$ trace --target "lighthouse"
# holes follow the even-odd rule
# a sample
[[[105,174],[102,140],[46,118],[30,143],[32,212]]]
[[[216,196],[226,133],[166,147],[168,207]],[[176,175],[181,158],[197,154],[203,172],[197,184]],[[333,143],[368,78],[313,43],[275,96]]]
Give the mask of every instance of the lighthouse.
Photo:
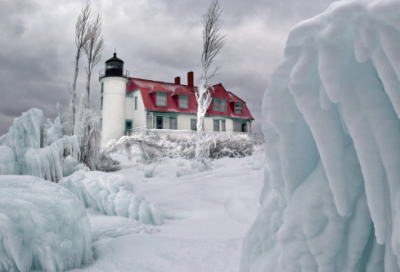
[[[113,139],[118,140],[125,132],[125,104],[126,86],[129,76],[129,72],[124,69],[124,62],[118,58],[115,52],[114,56],[105,62],[105,69],[99,72],[99,80],[101,83],[101,148],[105,148],[105,147],[109,140]]]

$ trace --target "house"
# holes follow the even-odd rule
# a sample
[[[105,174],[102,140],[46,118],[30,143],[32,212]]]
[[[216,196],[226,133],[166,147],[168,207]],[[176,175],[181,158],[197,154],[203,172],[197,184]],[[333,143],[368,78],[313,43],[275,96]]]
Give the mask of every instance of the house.
[[[181,84],[180,77],[176,77],[173,83],[163,82],[129,77],[129,73],[123,69],[123,62],[114,52],[114,57],[106,61],[105,70],[101,71],[99,77],[101,84],[101,121],[102,137],[101,146],[104,147],[110,139],[118,139],[128,131],[137,128],[183,130],[196,130],[197,104],[195,95],[197,88],[194,84],[194,76],[192,71],[187,74],[187,85]],[[206,114],[203,126],[205,131],[218,131],[251,132],[251,123],[254,119],[244,101],[231,92],[227,91],[222,84],[216,84],[210,88],[212,95],[212,101]]]

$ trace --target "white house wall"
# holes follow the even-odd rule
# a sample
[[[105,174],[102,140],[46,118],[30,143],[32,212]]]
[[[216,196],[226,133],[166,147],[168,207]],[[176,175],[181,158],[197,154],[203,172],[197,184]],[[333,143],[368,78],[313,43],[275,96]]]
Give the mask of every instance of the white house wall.
[[[146,113],[142,97],[140,91],[136,91],[131,94],[133,96],[127,96],[126,99],[126,114],[125,112],[126,119],[128,119],[132,120],[132,128],[141,127],[146,126]],[[137,99],[137,108],[135,111],[135,96]]]
[[[204,131],[213,131],[213,119],[209,117],[205,117],[204,122]]]
[[[134,105],[134,98],[132,97],[126,97],[125,102],[125,119],[128,119],[133,121],[134,117],[134,113],[132,109],[133,109]],[[134,127],[134,124],[131,125]]]
[[[226,119],[225,123],[226,127],[226,131],[233,131],[233,120],[231,119]]]
[[[182,114],[177,117],[178,129],[179,130],[191,130],[191,119],[196,119],[197,116],[196,115]]]

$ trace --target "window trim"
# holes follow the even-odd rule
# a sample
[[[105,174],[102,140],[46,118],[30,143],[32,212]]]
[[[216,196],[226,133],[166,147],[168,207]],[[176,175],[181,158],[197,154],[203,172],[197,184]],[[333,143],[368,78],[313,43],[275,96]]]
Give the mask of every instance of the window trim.
[[[220,99],[220,107],[220,111],[225,113],[227,112],[227,104],[225,99]],[[224,105],[225,106],[225,110],[224,111],[222,110],[222,106],[221,105]]]
[[[185,109],[189,109],[189,96],[183,95],[179,95],[178,100],[179,108]],[[187,107],[182,107],[180,101],[181,98],[186,98],[187,100]]]
[[[243,113],[243,103],[237,102],[235,102],[235,114],[239,114],[242,115]],[[236,107],[238,104],[240,107],[241,112],[239,113],[237,112]]]
[[[197,131],[197,119],[192,119],[191,117],[190,121],[191,120],[190,126],[191,130]],[[195,129],[192,129],[192,121],[195,121]]]
[[[216,112],[220,112],[220,99],[218,98],[213,98],[213,111]],[[218,107],[218,109],[215,108]]]
[[[164,129],[164,117],[162,116],[154,116],[156,117],[155,120],[155,128],[158,129]],[[161,128],[158,128],[157,119],[158,119],[161,118]]]
[[[156,95],[156,106],[159,107],[167,107],[167,94],[165,93],[157,92]],[[165,98],[165,105],[158,105],[157,101],[157,97],[158,97],[160,96],[164,96]]]
[[[131,119],[125,119],[125,131],[127,131],[128,130],[127,125],[130,121],[131,127],[132,130],[133,126],[133,120]]]
[[[220,132],[220,120],[213,120],[213,131],[216,132]],[[216,129],[215,125],[217,121],[218,126],[218,130],[214,130]]]
[[[169,117],[169,129],[177,130],[178,129],[177,118],[178,117]],[[172,119],[176,120],[175,121],[175,124],[176,128],[172,128],[172,121],[171,123]]]

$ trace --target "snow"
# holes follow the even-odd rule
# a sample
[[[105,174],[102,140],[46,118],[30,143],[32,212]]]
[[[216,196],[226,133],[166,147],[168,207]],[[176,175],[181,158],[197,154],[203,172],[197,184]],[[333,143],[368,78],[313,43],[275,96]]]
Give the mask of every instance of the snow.
[[[106,215],[128,217],[139,221],[146,224],[150,224],[161,225],[164,219],[164,214],[159,208],[152,204],[149,204],[143,197],[136,194],[130,181],[122,175],[110,173],[106,173],[97,171],[88,171],[82,170],[60,180],[59,184],[69,190],[78,197],[85,207],[90,207]]]
[[[381,1],[353,0],[335,2],[323,13],[292,28],[287,42],[284,58],[272,76],[263,100],[263,127],[266,143],[266,164],[263,187],[260,198],[261,206],[259,213],[244,242],[241,266],[241,271],[400,271],[400,206],[398,200],[400,189],[398,181],[400,177],[400,80],[400,62],[399,1]]]
[[[217,271],[226,272],[237,271],[240,264],[240,256],[243,239],[251,224],[255,219],[259,205],[258,198],[262,183],[263,170],[252,170],[254,161],[251,157],[241,158],[224,158],[212,161],[216,169],[211,171],[197,172],[189,176],[176,177],[175,173],[181,168],[190,167],[191,161],[180,158],[167,158],[158,163],[152,178],[145,178],[142,163],[135,160],[141,158],[138,154],[130,163],[124,155],[118,154],[112,158],[122,162],[123,169],[117,173],[129,178],[137,194],[144,195],[149,202],[159,206],[165,213],[165,220],[161,226],[144,225],[132,219],[112,216],[106,216],[91,209],[87,209],[88,215],[91,222],[94,240],[93,247],[95,259],[95,263],[72,271],[133,271],[138,272],[157,271],[161,272],[170,271],[186,272]]]
[[[6,134],[0,137],[0,175],[31,175],[50,180],[57,181],[63,177],[62,168],[63,157],[64,153],[71,154],[73,158],[78,158],[79,154],[79,148],[76,136],[71,137],[65,136],[56,140],[55,135],[59,135],[55,128],[49,132],[48,142],[49,146],[41,148],[42,144],[43,112],[38,109],[32,109],[24,113],[20,117],[15,119],[13,125]],[[60,123],[59,119],[55,124]]]
[[[23,272],[38,269],[51,272],[56,271],[65,271],[92,262],[91,233],[90,223],[83,207],[72,193],[54,183],[32,176],[23,176],[5,175],[0,177],[0,271],[19,271]]]

